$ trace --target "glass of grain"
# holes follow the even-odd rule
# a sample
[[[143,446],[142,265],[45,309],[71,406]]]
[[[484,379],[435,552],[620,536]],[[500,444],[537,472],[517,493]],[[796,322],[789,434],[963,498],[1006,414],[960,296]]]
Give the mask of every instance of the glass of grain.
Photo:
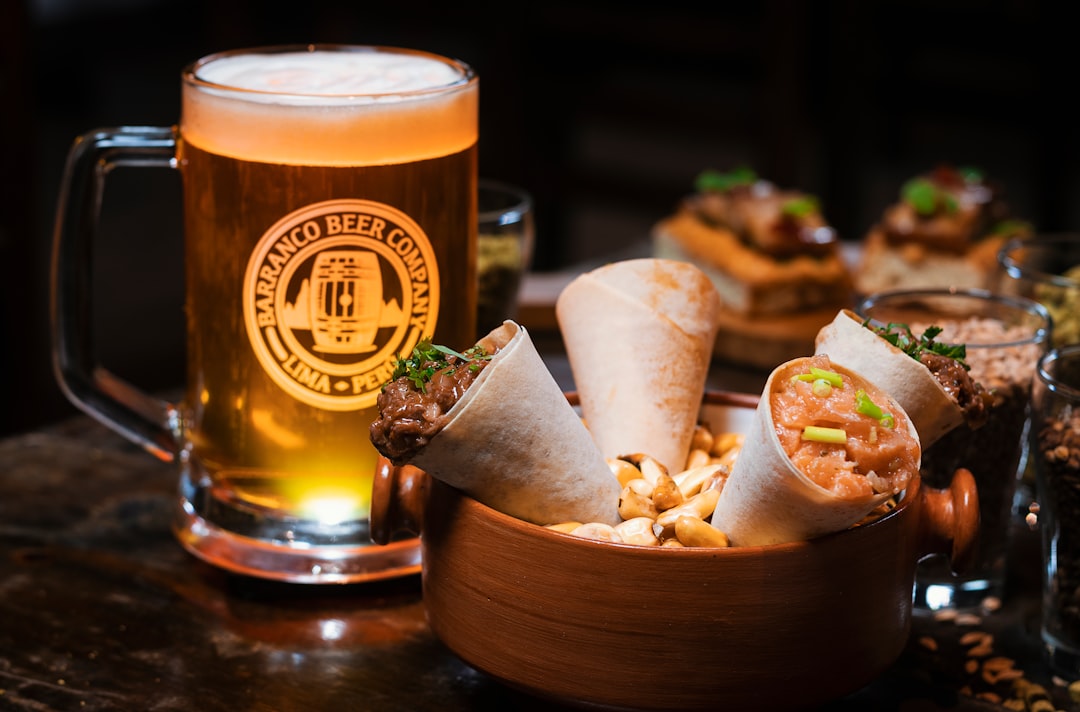
[[[905,323],[917,338],[934,326],[942,330],[934,339],[940,343],[965,346],[964,361],[971,379],[983,389],[979,397],[985,407],[981,418],[962,423],[922,452],[921,478],[928,487],[946,488],[958,468],[970,469],[977,484],[981,520],[973,563],[966,572],[957,575],[942,556],[922,560],[916,573],[915,610],[976,609],[1002,598],[1006,575],[1006,558],[1018,473],[1025,469],[1031,386],[1038,358],[1050,347],[1051,320],[1046,308],[1034,301],[975,289],[943,289],[883,292],[863,299],[856,310],[877,325]]]

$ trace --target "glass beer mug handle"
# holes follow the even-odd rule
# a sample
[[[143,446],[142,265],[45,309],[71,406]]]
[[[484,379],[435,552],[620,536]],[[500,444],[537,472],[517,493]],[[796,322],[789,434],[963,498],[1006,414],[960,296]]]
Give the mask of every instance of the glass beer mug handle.
[[[179,451],[179,414],[175,405],[142,392],[100,366],[93,349],[92,318],[92,243],[97,232],[105,179],[112,169],[120,166],[177,168],[175,129],[170,127],[120,127],[93,131],[78,138],[69,152],[59,194],[51,268],[51,313],[54,369],[58,382],[69,398],[86,412],[161,459],[168,461],[175,459]]]

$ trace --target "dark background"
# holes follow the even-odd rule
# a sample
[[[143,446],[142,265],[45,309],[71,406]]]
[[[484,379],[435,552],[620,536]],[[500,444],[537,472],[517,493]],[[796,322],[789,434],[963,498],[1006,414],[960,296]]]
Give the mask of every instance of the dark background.
[[[518,183],[536,196],[538,233],[535,269],[549,271],[619,253],[647,240],[650,226],[671,211],[701,169],[749,165],[774,182],[815,193],[843,238],[857,241],[909,176],[943,162],[977,166],[1003,185],[1014,209],[1046,232],[1080,228],[1075,93],[1078,63],[1065,3],[925,0],[726,3],[668,2],[443,3],[421,2],[203,0],[0,0],[0,172],[0,434],[22,430],[75,413],[54,384],[49,364],[48,273],[52,220],[65,155],[75,136],[97,126],[174,124],[179,114],[179,68],[203,54],[236,47],[283,43],[331,42],[412,46],[466,60],[481,76],[480,175]],[[95,264],[98,353],[104,366],[145,389],[174,389],[184,378],[179,176],[169,171],[119,170],[110,178]]]

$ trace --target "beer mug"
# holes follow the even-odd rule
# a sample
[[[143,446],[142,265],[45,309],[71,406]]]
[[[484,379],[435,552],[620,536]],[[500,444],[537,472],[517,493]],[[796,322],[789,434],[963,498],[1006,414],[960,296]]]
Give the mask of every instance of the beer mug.
[[[181,70],[181,117],[176,127],[126,127],[94,131],[76,139],[68,158],[58,205],[52,278],[54,361],[60,387],[75,404],[152,453],[178,464],[180,478],[175,530],[179,541],[196,556],[233,572],[293,582],[353,582],[391,577],[419,571],[419,543],[412,537],[375,547],[369,539],[368,518],[376,454],[368,436],[379,391],[391,376],[396,358],[426,338],[458,348],[475,343],[476,307],[478,79],[468,64],[427,53],[397,48],[334,46],[256,48],[209,55]],[[178,168],[183,190],[187,367],[184,397],[176,404],[144,393],[97,365],[92,348],[89,259],[106,177],[114,167]]]

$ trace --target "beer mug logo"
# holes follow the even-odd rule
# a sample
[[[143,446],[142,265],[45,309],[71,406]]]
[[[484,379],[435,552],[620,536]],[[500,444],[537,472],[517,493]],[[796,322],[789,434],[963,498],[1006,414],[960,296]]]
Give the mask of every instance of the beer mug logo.
[[[381,316],[383,295],[381,274],[377,255],[370,251],[324,251],[317,255],[311,274],[313,298],[308,298],[308,323],[296,322],[296,326],[311,328],[315,350],[339,353],[359,353],[373,350]]]
[[[409,216],[385,204],[362,200],[333,200],[310,205],[283,217],[262,236],[251,256],[245,273],[243,306],[248,336],[262,367],[276,384],[300,401],[325,410],[348,411],[373,406],[383,384],[390,378],[397,355],[409,352],[423,338],[433,335],[439,307],[438,269],[432,248],[425,233]]]

